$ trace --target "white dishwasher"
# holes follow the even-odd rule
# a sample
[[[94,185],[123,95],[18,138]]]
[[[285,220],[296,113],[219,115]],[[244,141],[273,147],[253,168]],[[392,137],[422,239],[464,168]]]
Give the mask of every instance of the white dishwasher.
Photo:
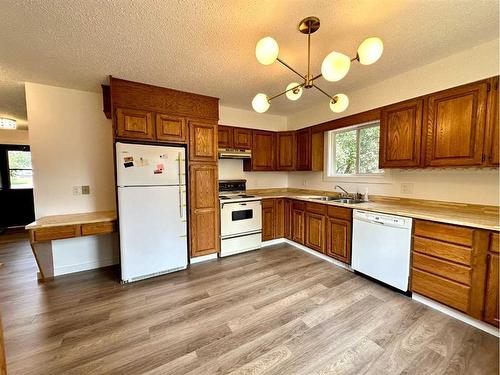
[[[352,268],[359,272],[405,292],[408,292],[412,219],[407,217],[396,216],[360,210],[353,210]]]

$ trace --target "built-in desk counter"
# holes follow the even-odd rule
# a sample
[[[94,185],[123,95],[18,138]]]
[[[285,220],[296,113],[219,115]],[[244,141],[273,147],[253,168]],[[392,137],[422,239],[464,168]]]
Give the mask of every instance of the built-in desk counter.
[[[54,267],[52,255],[52,245],[51,241],[85,236],[111,233],[116,231],[116,224],[117,216],[115,211],[103,211],[96,212],[49,216],[43,217],[29,224],[25,227],[29,232],[31,246],[39,269],[39,278],[43,280],[54,278]]]

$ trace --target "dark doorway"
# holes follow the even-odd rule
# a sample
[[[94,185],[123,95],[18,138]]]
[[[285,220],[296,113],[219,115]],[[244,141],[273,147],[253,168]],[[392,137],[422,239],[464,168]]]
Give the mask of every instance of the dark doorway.
[[[0,229],[8,227],[23,226],[33,221],[34,217],[33,182],[30,147],[26,145],[12,145],[0,144]]]

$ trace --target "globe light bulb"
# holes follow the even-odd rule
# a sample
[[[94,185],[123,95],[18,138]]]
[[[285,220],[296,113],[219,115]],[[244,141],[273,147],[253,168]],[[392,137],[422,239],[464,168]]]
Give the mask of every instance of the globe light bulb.
[[[299,86],[299,83],[293,82],[287,86],[286,90],[290,90],[291,91],[286,92],[286,97],[290,100],[294,101],[299,99],[301,96],[303,91],[302,88],[303,87],[299,87],[294,90],[291,90],[293,88]]]
[[[338,81],[342,79],[348,72],[350,68],[350,58],[343,54],[333,51],[325,57],[322,63],[321,68],[322,77],[329,81]]]
[[[381,56],[383,52],[383,43],[381,39],[377,37],[371,37],[364,40],[360,45],[357,50],[358,58],[360,63],[364,65],[369,65],[375,63]]]
[[[347,96],[344,94],[338,93],[340,94],[336,94],[330,102],[330,108],[333,112],[338,113],[340,113],[346,110],[349,104],[349,100]]]
[[[274,63],[278,56],[279,51],[279,47],[277,42],[271,37],[264,37],[257,42],[255,51],[257,60],[262,64],[267,65]]]
[[[267,95],[263,93],[259,93],[253,98],[252,102],[252,106],[255,111],[259,113],[263,113],[267,111],[269,109],[270,105]]]

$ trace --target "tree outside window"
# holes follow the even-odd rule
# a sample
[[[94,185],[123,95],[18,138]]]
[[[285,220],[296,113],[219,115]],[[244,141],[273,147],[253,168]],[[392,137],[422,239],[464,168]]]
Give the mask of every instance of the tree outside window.
[[[11,189],[33,188],[33,177],[31,161],[31,155],[30,151],[12,150],[8,150],[7,153],[8,167],[10,186]]]
[[[380,175],[384,171],[378,168],[379,158],[379,148],[380,126],[377,121],[376,123],[372,123],[348,128],[348,129],[330,131],[328,135],[328,147],[329,153],[328,164],[328,176]]]

